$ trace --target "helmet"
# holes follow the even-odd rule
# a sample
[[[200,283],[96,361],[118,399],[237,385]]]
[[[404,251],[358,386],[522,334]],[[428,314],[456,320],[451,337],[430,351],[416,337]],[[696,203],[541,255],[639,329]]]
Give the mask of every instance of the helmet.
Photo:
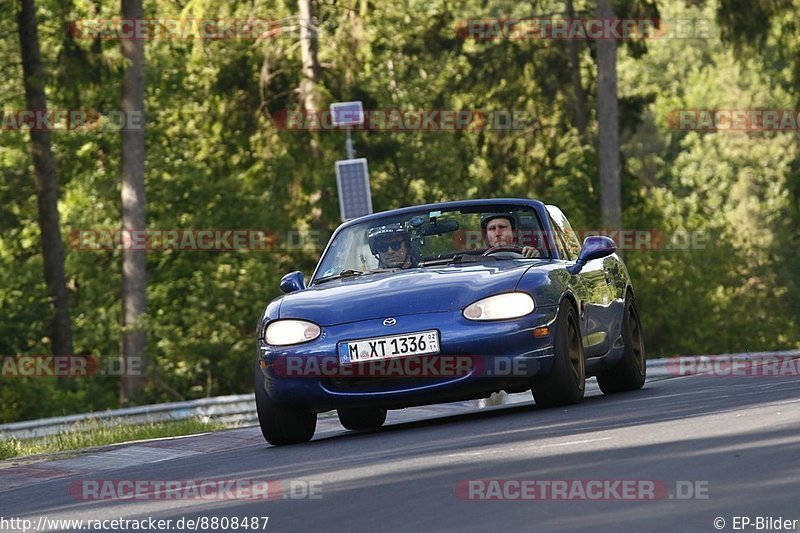
[[[368,234],[369,247],[373,255],[378,255],[377,245],[382,242],[393,240],[397,238],[402,238],[406,243],[408,245],[410,241],[410,237],[402,223],[394,223],[382,226],[374,227],[369,229]]]
[[[497,212],[495,213],[485,213],[481,215],[481,228],[485,231],[487,226],[491,220],[498,218],[504,218],[510,221],[512,229],[517,229],[519,223],[517,215],[511,212]]]

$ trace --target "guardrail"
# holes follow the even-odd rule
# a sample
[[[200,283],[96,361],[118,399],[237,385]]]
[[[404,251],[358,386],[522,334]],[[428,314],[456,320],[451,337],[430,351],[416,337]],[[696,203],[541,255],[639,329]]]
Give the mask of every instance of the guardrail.
[[[257,416],[252,392],[247,394],[222,396],[188,401],[149,405],[85,414],[79,414],[35,420],[18,422],[0,425],[0,440],[14,438],[19,439],[39,437],[57,434],[73,427],[91,423],[106,423],[118,425],[128,425],[167,420],[199,419],[205,421],[214,421],[225,425],[240,426],[257,424]],[[725,357],[738,360],[749,360],[767,357],[800,357],[800,350],[796,351],[731,354],[723,356],[691,356],[699,368],[707,368],[716,358]],[[678,376],[673,366],[668,367],[669,360],[675,365],[675,358],[647,360],[648,380],[664,379]]]
[[[160,421],[192,419],[217,422],[227,425],[249,425],[257,423],[253,393],[223,396],[187,401],[148,405],[84,414],[79,414],[5,424],[0,426],[0,440],[12,438],[21,439],[54,435],[77,426],[93,423],[125,424],[129,425]]]

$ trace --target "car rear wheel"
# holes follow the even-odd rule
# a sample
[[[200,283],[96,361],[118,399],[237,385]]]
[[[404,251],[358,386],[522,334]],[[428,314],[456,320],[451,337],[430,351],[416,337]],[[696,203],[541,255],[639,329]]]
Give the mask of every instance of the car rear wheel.
[[[585,364],[583,348],[575,309],[569,302],[564,301],[559,310],[555,325],[554,340],[554,357],[553,366],[550,374],[535,378],[532,384],[532,393],[536,404],[542,407],[552,407],[579,403],[583,398],[585,390]]]
[[[262,433],[266,441],[273,445],[283,445],[301,443],[310,441],[316,429],[317,413],[294,407],[276,404],[271,399],[265,389],[264,380],[258,367],[256,365],[255,384],[255,397],[259,422]]]
[[[597,376],[598,384],[604,394],[609,394],[626,391],[642,389],[646,376],[646,358],[641,325],[637,308],[632,294],[628,292],[623,317],[623,339],[625,343],[625,348],[622,360],[612,368]]]
[[[337,410],[339,419],[343,427],[350,430],[368,430],[380,428],[384,423],[387,415],[386,409],[372,408],[343,408]]]

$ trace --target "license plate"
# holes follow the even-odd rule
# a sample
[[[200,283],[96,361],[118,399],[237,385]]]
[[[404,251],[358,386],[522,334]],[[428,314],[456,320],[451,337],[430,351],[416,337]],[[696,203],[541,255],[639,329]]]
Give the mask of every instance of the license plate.
[[[339,360],[341,364],[348,364],[401,357],[438,354],[440,350],[439,341],[439,334],[437,330],[431,330],[404,334],[340,342],[338,346]]]

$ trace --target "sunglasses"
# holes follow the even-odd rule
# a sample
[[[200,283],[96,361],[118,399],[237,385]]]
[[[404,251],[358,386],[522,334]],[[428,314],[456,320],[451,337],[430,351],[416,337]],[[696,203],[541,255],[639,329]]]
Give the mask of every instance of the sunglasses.
[[[404,244],[404,241],[398,240],[399,241],[394,241],[390,243],[381,243],[376,245],[376,249],[377,249],[379,253],[386,253],[390,247],[394,251],[399,251]]]

